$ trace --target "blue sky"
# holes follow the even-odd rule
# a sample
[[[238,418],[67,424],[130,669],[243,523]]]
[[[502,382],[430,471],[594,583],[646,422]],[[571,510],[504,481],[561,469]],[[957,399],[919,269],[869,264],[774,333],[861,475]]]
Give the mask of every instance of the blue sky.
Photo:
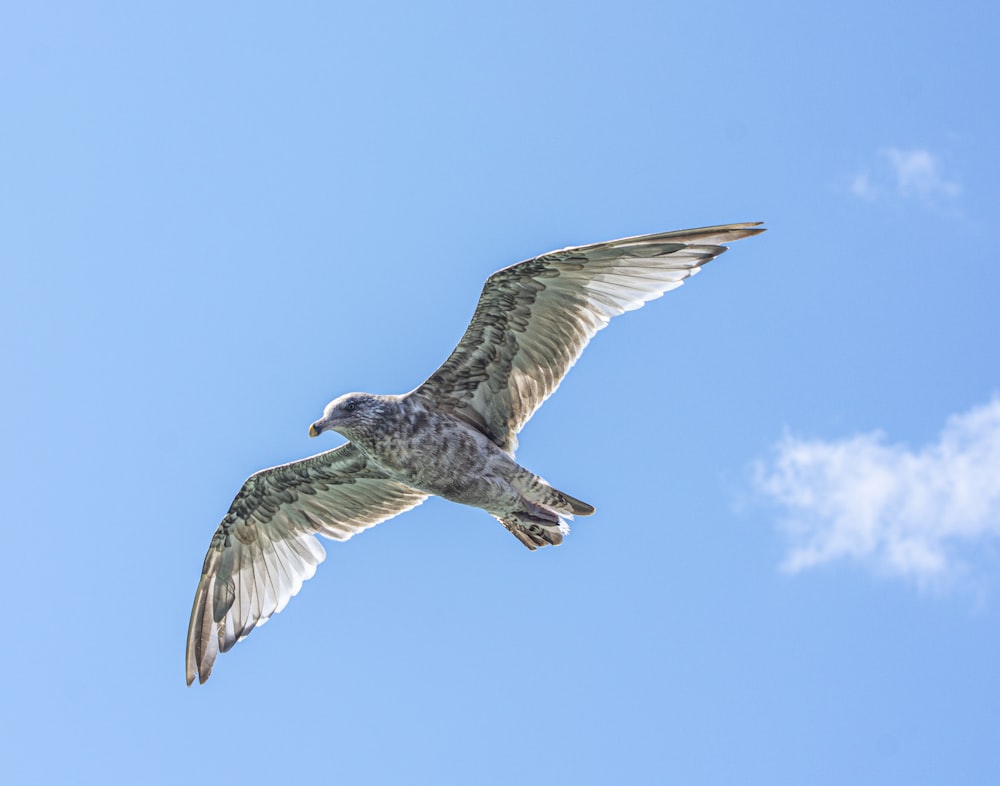
[[[10,783],[338,782],[355,784],[660,783],[751,784],[998,783],[1000,713],[1000,378],[994,225],[1000,204],[998,12],[990,3],[832,4],[614,3],[147,4],[39,2],[0,10],[0,89],[5,123],[0,151],[2,404],[7,415],[1,477],[6,501],[0,779]],[[305,431],[329,399],[347,391],[406,392],[436,368],[462,334],[485,276],[500,267],[558,247],[668,229],[766,219],[767,234],[740,242],[690,283],[606,329],[521,435],[520,461],[598,509],[561,546],[530,553],[484,513],[437,500],[339,545],[286,610],[218,661],[208,684],[186,689],[181,661],[188,614],[208,540],[243,480],[255,470],[335,446],[336,435],[310,442]]]

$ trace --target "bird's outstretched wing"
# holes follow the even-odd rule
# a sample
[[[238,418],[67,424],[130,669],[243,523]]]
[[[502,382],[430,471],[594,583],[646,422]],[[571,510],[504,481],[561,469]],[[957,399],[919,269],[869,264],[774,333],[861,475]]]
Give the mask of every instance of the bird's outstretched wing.
[[[516,435],[539,406],[554,391],[594,334],[615,316],[633,310],[675,288],[726,249],[721,244],[763,232],[758,222],[726,225],[648,235],[559,250],[502,269],[488,278],[468,329],[446,362],[412,394],[427,399],[433,406],[453,412],[481,430],[502,449],[513,451],[516,447]]]
[[[209,678],[217,653],[226,651],[287,604],[326,556],[315,534],[342,541],[363,530],[418,505],[428,495],[390,479],[378,467],[372,467],[351,443],[316,456],[257,472],[247,480],[212,538],[196,593],[188,631],[186,655],[186,680],[190,686],[197,673],[202,683]]]

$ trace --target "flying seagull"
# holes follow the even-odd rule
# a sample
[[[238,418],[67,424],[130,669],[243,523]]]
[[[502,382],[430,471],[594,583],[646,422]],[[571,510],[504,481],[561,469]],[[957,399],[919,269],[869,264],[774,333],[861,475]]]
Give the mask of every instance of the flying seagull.
[[[555,251],[500,270],[488,278],[469,326],[449,358],[424,383],[405,395],[346,394],[330,402],[309,429],[310,437],[334,430],[350,441],[330,451],[255,473],[244,484],[212,538],[194,600],[187,639],[186,682],[209,679],[215,659],[284,607],[326,555],[316,535],[341,541],[416,506],[431,494],[488,511],[529,549],[560,544],[568,530],[566,519],[594,514],[594,507],[553,487],[514,460],[518,433],[535,411],[554,391],[594,334],[617,315],[635,309],[677,287],[727,248],[721,244],[764,232],[757,221],[640,236]]]

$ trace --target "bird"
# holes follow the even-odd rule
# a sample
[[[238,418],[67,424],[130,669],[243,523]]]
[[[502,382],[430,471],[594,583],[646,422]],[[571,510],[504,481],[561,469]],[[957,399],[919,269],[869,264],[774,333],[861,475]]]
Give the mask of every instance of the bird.
[[[759,221],[650,234],[553,251],[496,271],[486,281],[470,324],[447,360],[419,386],[404,395],[349,393],[332,400],[308,430],[311,438],[332,430],[349,440],[330,451],[256,472],[245,482],[212,537],[194,599],[186,644],[186,682],[208,680],[216,658],[284,608],[326,556],[317,535],[340,542],[416,506],[432,495],[487,511],[529,549],[560,544],[568,531],[568,519],[594,514],[594,506],[555,488],[516,461],[517,435],[532,415],[555,390],[593,336],[615,316],[636,309],[680,285],[728,248],[722,244],[764,232]]]

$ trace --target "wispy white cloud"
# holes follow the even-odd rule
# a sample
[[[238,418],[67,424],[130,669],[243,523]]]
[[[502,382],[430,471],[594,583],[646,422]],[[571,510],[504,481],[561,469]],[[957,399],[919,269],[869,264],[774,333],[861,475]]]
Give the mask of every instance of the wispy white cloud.
[[[912,579],[921,584],[953,578],[976,561],[976,554],[993,546],[1000,537],[1000,399],[948,419],[937,441],[916,450],[900,444],[890,444],[879,431],[832,441],[786,437],[777,444],[774,456],[756,467],[757,488],[787,510],[784,528],[791,544],[783,567],[793,573],[839,559],[855,560],[879,572]]]
[[[897,191],[901,197],[915,197],[923,199],[933,199],[939,197],[953,198],[959,196],[961,189],[958,183],[948,179],[942,174],[939,159],[925,149],[905,150],[890,148],[880,152],[889,160],[894,173]]]
[[[939,158],[929,151],[921,148],[907,150],[893,147],[880,150],[874,163],[852,176],[849,187],[850,193],[869,202],[879,198],[890,198],[919,201],[931,205],[951,204],[963,193],[960,183],[952,176],[946,175],[943,165]]]
[[[880,194],[880,189],[872,182],[870,172],[864,171],[854,175],[851,183],[850,190],[854,195],[866,200],[873,200]]]

